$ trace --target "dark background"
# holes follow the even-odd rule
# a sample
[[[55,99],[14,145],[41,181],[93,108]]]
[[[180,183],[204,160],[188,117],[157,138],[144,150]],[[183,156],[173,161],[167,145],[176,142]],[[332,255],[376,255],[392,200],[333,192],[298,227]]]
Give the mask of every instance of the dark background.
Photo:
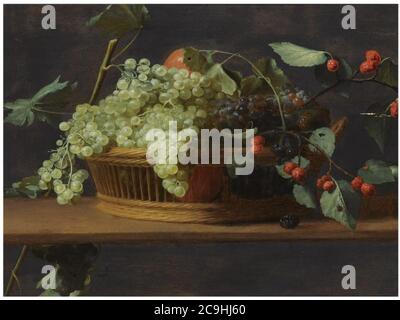
[[[113,273],[113,277],[96,278],[92,294],[225,294],[346,294],[339,289],[339,282],[322,281],[327,267],[351,256],[361,264],[374,260],[374,267],[364,266],[366,284],[354,294],[397,294],[397,249],[395,245],[382,244],[326,242],[318,244],[292,243],[234,245],[180,246],[122,246],[104,251],[99,266],[100,273]],[[396,5],[356,5],[357,30],[345,30],[341,29],[341,6],[336,5],[148,5],[152,19],[127,54],[136,58],[147,57],[154,63],[160,63],[174,49],[186,46],[239,52],[251,59],[272,55],[296,85],[312,94],[321,90],[310,69],[285,66],[266,44],[277,41],[288,41],[311,48],[329,51],[344,57],[354,66],[361,64],[365,49],[378,49],[383,56],[392,56],[397,62],[398,48],[398,11]],[[56,5],[57,17],[57,30],[45,30],[41,28],[41,5],[5,5],[4,13],[4,101],[30,97],[40,88],[61,74],[63,80],[79,81],[73,104],[88,101],[108,39],[96,31],[85,26],[86,21],[105,7],[104,5]],[[380,153],[376,145],[367,138],[358,113],[365,111],[371,103],[395,99],[394,91],[371,84],[355,85],[350,100],[330,93],[319,99],[320,103],[330,109],[333,117],[349,115],[350,124],[334,155],[350,170],[355,171],[366,159],[377,158],[397,163],[397,141],[385,156]],[[4,127],[4,185],[8,186],[15,181],[34,172],[48,155],[59,133],[57,129],[41,123],[27,128],[17,128],[7,123]],[[107,77],[101,96],[112,91],[118,73]],[[15,255],[14,247],[6,251],[6,272],[10,267],[11,257]],[[36,262],[32,260],[32,266],[25,269],[27,279],[40,270],[33,268]],[[310,269],[312,274],[320,274],[319,280],[304,280]],[[193,249],[199,263],[189,262],[186,259]],[[157,260],[157,266],[152,266],[151,252],[164,258]],[[314,253],[330,251],[334,254],[328,264],[328,256]],[[181,273],[187,282],[174,283]],[[271,249],[279,253],[271,262]],[[123,265],[127,273],[114,271]],[[304,255],[307,259],[299,267],[298,262]],[[250,274],[253,281],[247,281],[245,276]],[[113,282],[112,278],[118,275],[119,281]],[[33,288],[27,294],[35,294]],[[336,280],[337,273],[330,275]]]

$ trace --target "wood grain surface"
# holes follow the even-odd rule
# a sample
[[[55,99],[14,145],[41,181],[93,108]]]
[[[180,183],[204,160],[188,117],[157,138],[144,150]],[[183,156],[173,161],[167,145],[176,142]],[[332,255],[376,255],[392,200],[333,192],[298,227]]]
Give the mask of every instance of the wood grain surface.
[[[379,219],[361,221],[355,232],[349,230],[334,221],[326,219],[316,220],[304,220],[295,230],[286,230],[281,228],[278,223],[265,223],[238,225],[210,225],[154,222],[134,220],[115,217],[101,212],[96,209],[97,202],[96,198],[85,198],[76,206],[60,206],[52,199],[31,200],[27,199],[6,199],[4,207],[4,240],[6,244],[42,244],[96,242],[121,243],[182,242],[220,242],[243,241],[294,240],[312,240],[335,239],[339,240],[354,239],[385,239],[392,240],[397,239],[397,219],[390,217]]]

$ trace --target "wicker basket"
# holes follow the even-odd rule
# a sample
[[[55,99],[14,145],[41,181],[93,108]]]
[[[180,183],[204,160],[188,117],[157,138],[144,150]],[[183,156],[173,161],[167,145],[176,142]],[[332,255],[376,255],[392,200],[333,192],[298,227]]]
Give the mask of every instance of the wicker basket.
[[[294,212],[299,215],[307,214],[312,211],[296,203],[292,195],[282,195],[260,200],[248,200],[239,198],[231,194],[229,188],[229,180],[226,175],[222,175],[223,182],[217,195],[212,202],[187,202],[177,199],[166,191],[162,186],[162,181],[155,173],[146,160],[146,152],[142,149],[130,149],[115,147],[106,153],[87,159],[97,190],[97,196],[100,200],[98,206],[101,211],[118,216],[142,220],[150,220],[170,222],[203,223],[241,223],[274,220],[289,212]],[[272,151],[267,150],[258,157],[264,163],[274,163],[275,159]],[[347,121],[340,120],[333,125],[335,134],[340,135]],[[323,159],[315,155],[311,162],[313,170],[317,170],[323,164]],[[215,165],[204,165],[206,173],[208,167],[211,172],[210,176],[214,174]],[[202,188],[212,188],[212,181],[208,182],[204,179]]]

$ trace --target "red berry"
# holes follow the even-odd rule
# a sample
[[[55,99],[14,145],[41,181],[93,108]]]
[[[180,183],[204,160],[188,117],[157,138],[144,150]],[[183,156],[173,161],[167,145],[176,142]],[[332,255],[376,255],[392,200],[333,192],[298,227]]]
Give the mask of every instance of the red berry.
[[[367,183],[363,183],[361,187],[361,193],[366,197],[370,197],[374,195],[376,191],[376,189],[375,185],[369,184]]]
[[[338,60],[334,59],[329,59],[327,62],[326,66],[327,66],[328,71],[332,72],[336,72],[339,68],[339,64],[340,65]]]
[[[361,187],[363,183],[363,181],[362,177],[358,176],[357,176],[352,180],[351,184],[353,189],[356,190],[360,190]]]
[[[323,189],[323,187],[324,183],[328,181],[332,181],[332,177],[329,175],[325,175],[323,176],[317,180],[317,186],[319,189]]]
[[[292,171],[296,168],[298,167],[298,165],[292,162],[286,162],[283,168],[283,169],[286,174],[291,175]]]
[[[391,103],[390,106],[390,114],[393,118],[397,118],[398,116],[398,101],[397,99]]]
[[[257,145],[252,145],[251,148],[251,152],[254,154],[258,154],[262,152],[263,150],[263,145],[259,144],[255,144]]]
[[[323,190],[326,191],[330,192],[334,190],[336,186],[334,182],[332,181],[325,181],[323,185]]]
[[[381,63],[381,57],[379,53],[375,50],[369,50],[365,52],[365,57],[367,61],[372,61],[376,67]]]
[[[291,173],[292,179],[296,182],[302,183],[305,179],[307,174],[305,169],[300,167],[296,167],[298,168],[293,169]]]
[[[254,146],[259,145],[264,145],[265,141],[265,138],[263,136],[259,135],[255,136],[254,135],[254,139],[253,137],[251,144]]]
[[[368,60],[363,62],[362,62],[360,66],[360,72],[364,74],[369,73],[375,70],[377,66],[374,61]]]

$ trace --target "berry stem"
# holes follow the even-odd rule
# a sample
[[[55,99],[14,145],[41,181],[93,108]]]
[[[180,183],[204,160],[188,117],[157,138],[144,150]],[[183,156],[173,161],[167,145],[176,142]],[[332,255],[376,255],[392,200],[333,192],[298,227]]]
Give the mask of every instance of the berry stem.
[[[300,135],[305,141],[317,149],[320,153],[324,155],[325,157],[329,162],[330,167],[328,172],[331,172],[332,168],[331,169],[332,165],[340,171],[346,175],[352,178],[356,177],[355,176],[340,166],[328,156],[322,148],[318,145],[314,143],[307,138],[303,136]]]
[[[386,87],[390,88],[396,92],[398,91],[398,88],[382,82],[378,81],[375,78],[376,74],[372,77],[364,79],[356,78],[354,78],[358,75],[359,71],[355,71],[351,77],[347,79],[338,79],[335,83],[328,87],[327,87],[316,94],[312,97],[303,105],[307,106],[310,102],[314,101],[319,97],[333,89],[342,83],[347,82],[356,83],[360,84],[361,83],[371,82],[379,84]],[[382,62],[385,60],[390,59],[388,58],[384,58]]]

